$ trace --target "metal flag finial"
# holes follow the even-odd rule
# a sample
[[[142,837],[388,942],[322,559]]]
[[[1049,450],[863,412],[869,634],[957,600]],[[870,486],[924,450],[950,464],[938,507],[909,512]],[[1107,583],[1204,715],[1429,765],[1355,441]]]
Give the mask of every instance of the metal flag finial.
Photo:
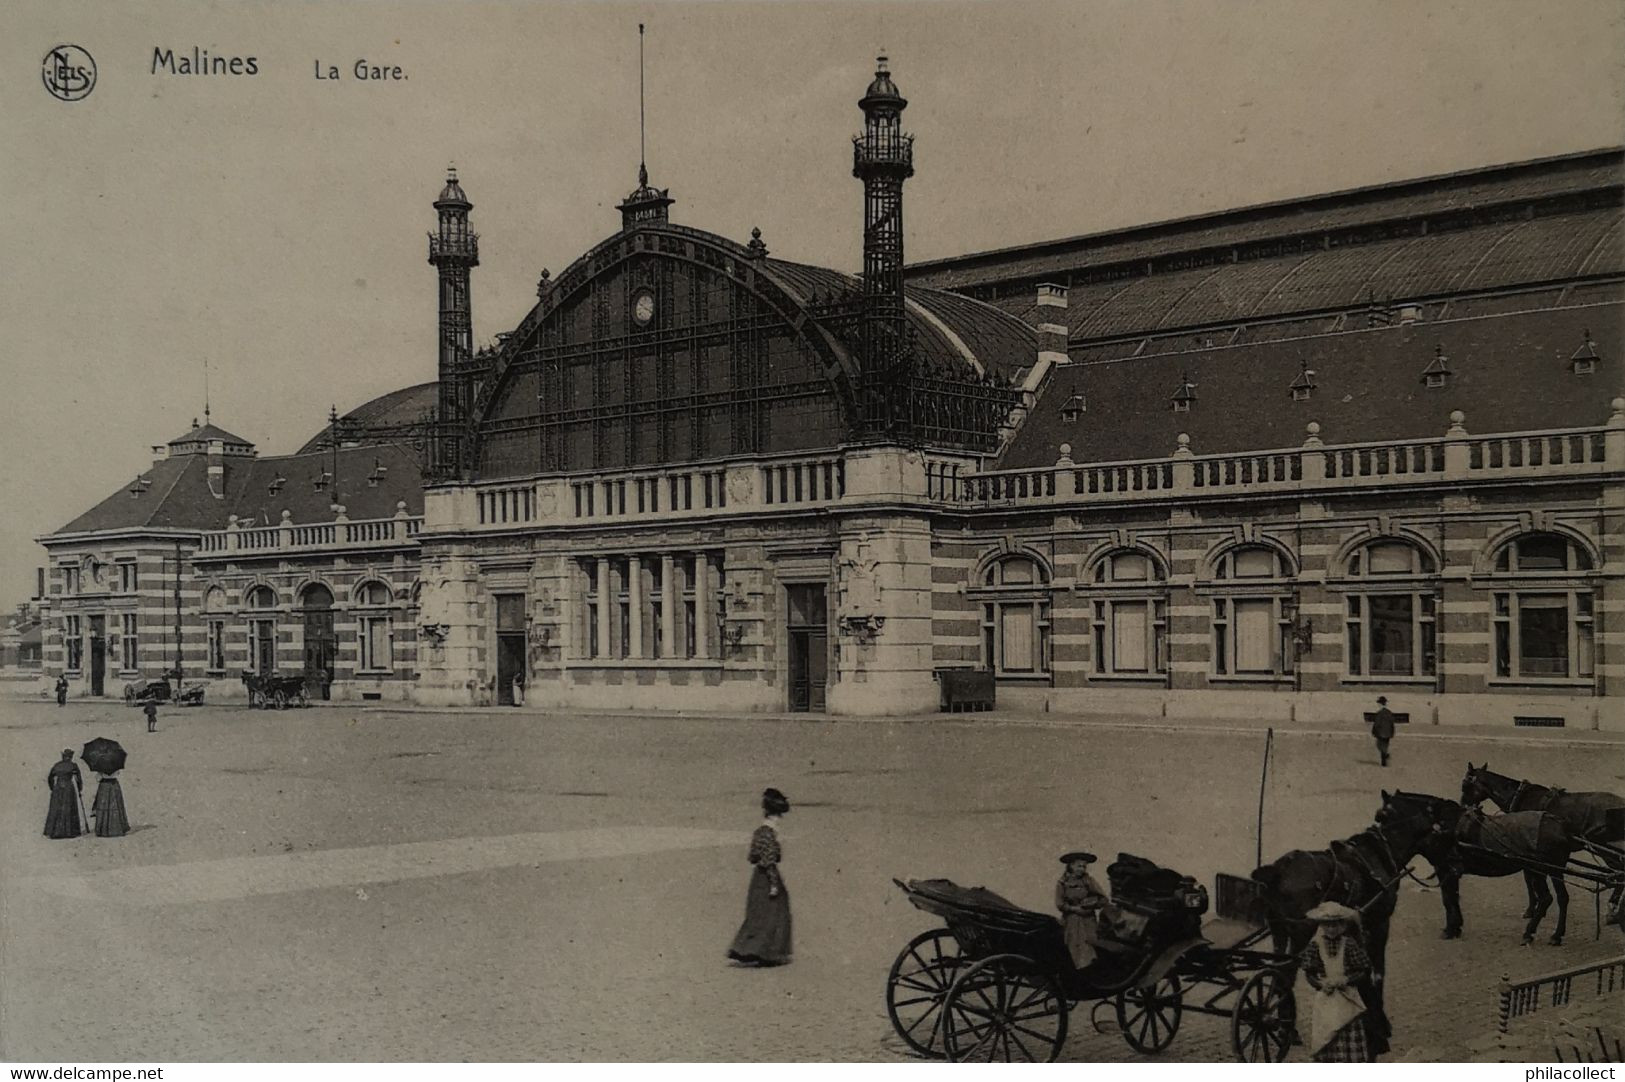
[[[645,124],[645,97],[644,24],[639,22],[639,69],[640,139],[640,161],[639,180],[640,186],[647,186],[646,153]]]

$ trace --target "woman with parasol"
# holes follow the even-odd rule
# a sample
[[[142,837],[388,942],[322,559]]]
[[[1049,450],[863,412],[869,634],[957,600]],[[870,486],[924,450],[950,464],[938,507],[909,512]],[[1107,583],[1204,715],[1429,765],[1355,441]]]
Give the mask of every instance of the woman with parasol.
[[[743,965],[774,966],[788,963],[791,958],[791,921],[788,893],[778,868],[782,855],[777,829],[780,818],[789,811],[789,801],[778,789],[768,787],[761,796],[765,822],[754,831],[747,859],[754,866],[747,894],[746,915],[728,952],[728,958]]]
[[[83,761],[100,776],[97,791],[93,801],[92,814],[96,820],[95,834],[99,837],[118,837],[129,833],[129,825],[120,783],[114,775],[125,766],[127,758],[125,750],[115,741],[105,738],[97,738],[85,744],[81,754]]]
[[[47,775],[47,783],[50,794],[47,817],[44,828],[44,836],[54,839],[77,838],[85,829],[80,816],[82,805],[82,774],[74,762],[71,749],[64,749],[60,760],[51,767]]]
[[[1311,1053],[1316,1062],[1374,1062],[1374,1050],[1367,1031],[1366,1002],[1358,988],[1371,978],[1371,964],[1363,946],[1358,929],[1359,914],[1354,910],[1337,902],[1324,902],[1305,914],[1318,928],[1300,957],[1300,971],[1310,988]]]

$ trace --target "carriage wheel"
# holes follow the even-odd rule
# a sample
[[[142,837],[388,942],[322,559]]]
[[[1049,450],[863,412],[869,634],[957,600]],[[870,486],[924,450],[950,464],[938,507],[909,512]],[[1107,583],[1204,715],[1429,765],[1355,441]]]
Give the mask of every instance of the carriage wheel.
[[[1232,1046],[1240,1062],[1281,1062],[1287,1057],[1295,1027],[1295,1007],[1292,992],[1290,972],[1283,968],[1266,968],[1255,973],[1242,985],[1232,1013],[1231,1026]]]
[[[1171,1043],[1178,1030],[1182,1015],[1182,986],[1176,974],[1170,973],[1154,984],[1125,990],[1116,998],[1116,1011],[1119,1028],[1126,1042],[1139,1053],[1158,1054]]]
[[[959,975],[944,1001],[941,1020],[943,1050],[951,1061],[1054,1062],[1066,1038],[1069,1006],[1054,978],[1041,972],[1031,959],[1006,953],[982,959]]]
[[[271,692],[271,706],[276,709],[281,710],[286,708],[288,704],[288,698],[286,693],[282,688],[277,688]]]
[[[897,1033],[916,1053],[931,1058],[942,1058],[940,1011],[943,1000],[964,963],[959,955],[957,942],[948,929],[935,929],[913,937],[894,961],[887,979],[887,1012]]]

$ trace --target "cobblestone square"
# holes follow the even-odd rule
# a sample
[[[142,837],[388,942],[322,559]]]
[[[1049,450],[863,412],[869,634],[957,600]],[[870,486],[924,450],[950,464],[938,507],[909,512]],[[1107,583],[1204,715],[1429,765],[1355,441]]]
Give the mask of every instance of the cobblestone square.
[[[328,708],[267,712],[221,707],[164,710],[154,735],[135,709],[0,702],[0,1058],[16,1061],[83,1059],[90,1026],[103,1035],[98,1058],[117,1060],[903,1060],[884,1011],[885,974],[902,943],[933,920],[909,907],[891,878],[945,876],[1047,910],[1062,851],[1136,852],[1211,883],[1215,873],[1251,871],[1263,729],[939,718],[875,721],[538,715],[522,711],[442,713]],[[1387,771],[1361,729],[1338,733],[1277,730],[1263,841],[1265,858],[1354,833],[1370,822],[1383,786],[1456,797],[1466,760],[1571,788],[1621,789],[1620,744],[1401,731]],[[1495,983],[1621,952],[1617,929],[1594,940],[1591,896],[1575,890],[1568,945],[1519,947],[1520,880],[1465,881],[1466,939],[1444,943],[1439,897],[1405,884],[1389,950],[1388,994],[1398,1060],[1478,1056],[1494,1023]],[[757,794],[768,784],[784,789],[795,806],[782,831],[795,924],[796,962],[779,970],[736,970],[722,956],[742,912]],[[119,739],[131,752],[123,782],[134,832],[122,839],[45,840],[45,771],[60,753],[98,735]],[[1198,1061],[1229,1058],[1224,1021],[1191,1015],[1165,1057]],[[1063,1060],[1133,1059],[1119,1035],[1091,1030],[1087,1007],[1077,1010]]]

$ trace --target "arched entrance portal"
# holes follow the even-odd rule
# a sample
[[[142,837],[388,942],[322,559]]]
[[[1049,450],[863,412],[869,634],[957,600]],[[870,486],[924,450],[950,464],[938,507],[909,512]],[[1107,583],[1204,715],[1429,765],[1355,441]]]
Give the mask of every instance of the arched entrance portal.
[[[334,596],[328,588],[318,583],[306,588],[301,598],[303,622],[304,662],[303,672],[307,698],[314,700],[328,700],[331,696],[336,650],[336,638],[333,609]]]

